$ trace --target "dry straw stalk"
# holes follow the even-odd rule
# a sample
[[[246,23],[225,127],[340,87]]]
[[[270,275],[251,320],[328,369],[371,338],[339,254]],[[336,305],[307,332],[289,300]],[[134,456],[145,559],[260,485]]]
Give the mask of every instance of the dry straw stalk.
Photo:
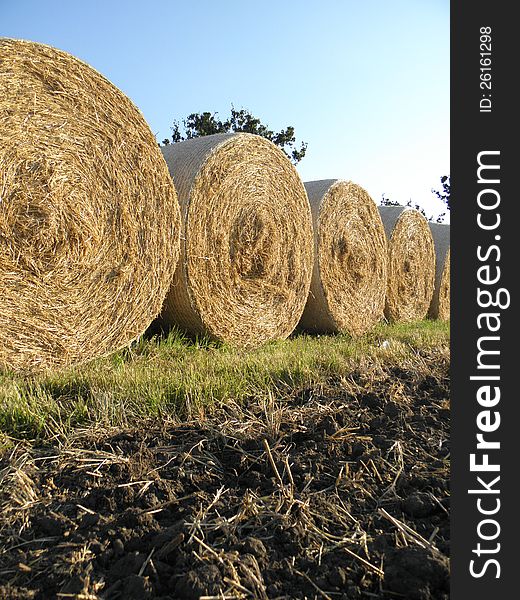
[[[0,367],[17,370],[32,370],[82,362],[123,347],[141,334],[159,311],[174,271],[179,253],[180,217],[174,187],[155,139],[141,113],[124,94],[91,67],[63,51],[32,42],[0,38]]]
[[[294,167],[284,153],[271,142],[259,136],[248,134],[216,134],[169,145],[162,149],[178,192],[184,228],[181,246],[181,260],[162,311],[162,322],[176,325],[193,334],[205,334],[215,339],[248,348],[257,346],[269,340],[285,338],[293,331],[303,311],[310,283],[313,262],[312,225],[309,202],[303,185]]]
[[[300,324],[302,328],[314,332],[334,332],[343,331],[355,336],[363,334],[375,325],[383,316],[387,276],[387,257],[385,232],[376,204],[365,190],[354,182],[337,180],[323,180],[304,183],[311,204],[314,230],[315,258],[312,281],[308,299]]]
[[[429,317],[444,320],[450,320],[450,225],[438,223],[429,223],[430,228],[434,242],[436,258],[435,285],[433,296],[429,311]]]
[[[417,210],[400,206],[380,206],[379,208],[388,242],[388,278],[385,311],[385,316],[391,321],[399,321],[406,322],[423,319],[427,315],[433,294],[435,277],[435,253],[433,239],[426,218]]]

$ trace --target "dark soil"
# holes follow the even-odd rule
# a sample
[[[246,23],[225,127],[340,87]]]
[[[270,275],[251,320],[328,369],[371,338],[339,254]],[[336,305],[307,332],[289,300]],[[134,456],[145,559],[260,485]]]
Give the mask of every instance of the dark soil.
[[[402,368],[364,370],[332,383],[325,389],[302,389],[283,401],[245,407],[227,406],[195,423],[159,425],[149,422],[134,430],[79,433],[66,444],[43,447],[20,441],[0,460],[0,599],[75,598],[79,599],[318,598],[443,600],[449,597],[449,399],[448,358],[444,356],[423,357],[424,369],[412,371]]]

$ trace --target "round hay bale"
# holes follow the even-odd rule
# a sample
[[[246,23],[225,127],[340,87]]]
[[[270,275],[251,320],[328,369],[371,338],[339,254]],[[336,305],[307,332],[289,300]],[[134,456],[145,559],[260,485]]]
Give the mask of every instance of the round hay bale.
[[[430,228],[434,242],[436,259],[435,286],[431,304],[430,303],[429,317],[442,320],[450,320],[450,227],[448,224],[434,223],[429,223]]]
[[[181,244],[181,259],[163,307],[161,318],[166,325],[176,325],[192,334],[200,334],[241,347],[251,348],[273,339],[283,339],[293,331],[303,311],[311,279],[313,259],[312,224],[309,204],[305,190],[296,170],[284,153],[271,142],[259,136],[241,133],[211,135],[174,144],[161,148],[178,192],[184,229]]]
[[[376,204],[365,190],[354,182],[337,180],[323,180],[304,183],[311,205],[314,230],[315,260],[310,291],[300,323],[301,328],[318,333],[336,332],[343,331],[355,336],[362,335],[383,317],[387,276],[387,256],[385,232]]]
[[[143,333],[160,309],[174,272],[179,253],[180,215],[174,187],[155,138],[140,112],[124,94],[91,67],[63,51],[32,42],[0,38],[0,367],[16,370],[35,370],[84,362],[123,347]]]
[[[426,218],[417,210],[400,206],[380,206],[379,209],[388,241],[388,277],[385,310],[385,315],[390,321],[405,322],[423,319],[427,315],[434,289],[435,271],[435,253],[433,239]]]

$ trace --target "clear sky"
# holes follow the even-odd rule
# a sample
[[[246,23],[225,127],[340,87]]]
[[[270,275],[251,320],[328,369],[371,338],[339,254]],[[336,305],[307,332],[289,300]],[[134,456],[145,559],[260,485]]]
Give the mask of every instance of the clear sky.
[[[328,178],[350,179],[366,188],[378,204],[383,194],[404,204],[411,199],[432,214],[442,212],[443,206],[431,193],[431,187],[439,188],[441,175],[449,174],[449,0],[87,0],[0,0],[0,36],[38,41],[63,49],[92,65],[128,95],[141,110],[159,142],[170,135],[171,124],[192,112],[215,111],[224,119],[232,106],[247,109],[275,130],[293,124],[298,139],[308,142],[308,152],[297,168],[304,181]]]

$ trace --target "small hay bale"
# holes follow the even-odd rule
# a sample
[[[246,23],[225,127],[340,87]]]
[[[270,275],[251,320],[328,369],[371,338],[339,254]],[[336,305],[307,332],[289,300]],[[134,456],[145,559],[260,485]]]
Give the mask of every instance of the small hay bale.
[[[312,209],[314,231],[315,259],[311,288],[300,324],[301,328],[318,333],[336,332],[343,331],[355,336],[361,335],[374,326],[383,316],[387,277],[387,253],[385,232],[376,204],[365,190],[354,182],[337,180],[322,180],[304,183]]]
[[[162,148],[179,196],[184,229],[181,238],[181,259],[161,315],[163,324],[178,326],[191,334],[200,334],[241,347],[253,348],[269,340],[286,338],[294,329],[304,308],[312,273],[313,256],[311,212],[306,192],[296,170],[284,153],[271,142],[259,136],[241,133],[212,135],[173,144]]]
[[[433,223],[430,222],[429,225],[434,242],[436,258],[435,285],[433,296],[429,311],[429,317],[446,321],[450,319],[450,228],[449,224]]]
[[[388,320],[396,322],[406,322],[423,319],[427,315],[433,294],[435,277],[435,253],[433,239],[426,218],[417,210],[400,206],[378,206],[381,215],[388,243],[388,278],[385,309],[385,315]]]
[[[63,51],[32,42],[0,38],[0,368],[28,371],[80,363],[122,348],[143,333],[161,307],[175,269],[179,251],[180,215],[174,187],[155,138],[140,112],[124,94],[91,67]]]

